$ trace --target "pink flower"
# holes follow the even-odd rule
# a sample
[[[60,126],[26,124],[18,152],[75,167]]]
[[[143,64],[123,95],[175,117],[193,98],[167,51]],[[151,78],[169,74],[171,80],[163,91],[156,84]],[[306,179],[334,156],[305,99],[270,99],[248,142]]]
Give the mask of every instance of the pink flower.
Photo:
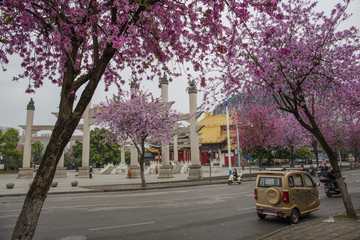
[[[283,47],[285,48],[281,48],[279,51],[280,53],[284,55],[288,55],[291,51],[289,48]]]

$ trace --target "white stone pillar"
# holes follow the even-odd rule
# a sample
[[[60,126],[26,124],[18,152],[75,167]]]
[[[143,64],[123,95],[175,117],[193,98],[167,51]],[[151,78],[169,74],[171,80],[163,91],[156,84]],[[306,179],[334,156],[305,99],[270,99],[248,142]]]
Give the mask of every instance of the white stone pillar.
[[[178,144],[177,139],[178,141],[178,136],[176,133],[173,138],[173,143],[174,141],[173,147],[174,145],[174,152],[173,150],[174,154],[174,163],[177,164],[178,162]]]
[[[158,178],[172,178],[173,176],[171,167],[169,159],[169,153],[170,155],[169,148],[169,144],[167,143],[168,144],[162,146],[162,164],[159,170],[159,174]],[[162,102],[167,103],[168,101],[168,82],[166,74],[165,73],[161,82],[161,96]]]
[[[133,144],[135,143],[131,143],[130,150],[130,174],[128,174],[128,177],[133,178],[140,178],[140,167],[138,157],[138,152],[135,146]],[[130,90],[131,94],[135,94],[136,92],[135,93],[137,86],[136,79],[133,79],[133,80],[130,85]]]
[[[124,144],[122,145],[120,151],[121,149],[121,156],[120,163],[121,165],[125,165],[125,148]]]
[[[200,163],[199,154],[200,154],[199,149],[199,143],[197,129],[197,125],[198,125],[196,116],[197,108],[197,92],[196,87],[192,84],[190,84],[189,91],[189,96],[190,118],[190,135],[191,157],[191,164],[189,168],[189,174],[188,179],[193,180],[201,180],[204,178],[202,172],[202,168]]]
[[[66,178],[67,176],[66,167],[64,167],[64,152],[63,152],[56,168],[55,176],[53,177],[58,178]]]
[[[82,152],[82,167],[79,167],[78,176],[79,177],[89,178],[89,154],[90,134],[90,114],[91,102],[90,102],[85,110],[83,114],[83,133]]]
[[[91,103],[89,103],[84,113],[83,130],[83,136],[82,155],[82,167],[89,167],[89,153],[90,135],[90,109]]]
[[[17,178],[32,178],[33,176],[33,170],[30,166],[31,152],[31,144],[32,130],[34,115],[35,108],[33,98],[32,100],[32,97],[27,106],[27,107],[26,127],[25,134],[24,151],[23,156],[23,163],[22,168],[19,169],[18,176]]]
[[[127,177],[134,178],[140,178],[140,168],[138,158],[138,152],[135,146],[132,144],[130,148],[130,176]]]
[[[58,165],[57,163],[57,168],[60,167],[64,167],[64,152],[63,152],[60,159],[59,160]]]

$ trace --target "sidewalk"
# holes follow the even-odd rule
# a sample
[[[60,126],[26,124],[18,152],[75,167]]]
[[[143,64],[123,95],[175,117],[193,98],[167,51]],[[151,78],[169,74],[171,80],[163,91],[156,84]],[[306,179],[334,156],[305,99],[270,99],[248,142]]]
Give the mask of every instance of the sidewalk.
[[[320,240],[328,240],[332,239],[343,240],[360,240],[360,220],[353,220],[330,216],[332,217],[320,218],[305,222],[299,222],[298,224],[283,228],[276,231],[260,238],[257,240],[287,240],[291,239]],[[360,209],[356,210],[358,216],[360,216]]]
[[[51,187],[48,194],[59,193],[92,192],[97,191],[110,191],[133,190],[137,190],[141,189],[141,178],[129,178],[124,174],[97,174],[94,171],[94,176],[92,179],[88,178],[78,178],[74,175],[77,173],[73,170],[67,170],[67,178],[55,178],[54,181],[58,182],[57,187]],[[147,186],[146,189],[171,187],[190,186],[208,184],[223,183],[227,182],[229,170],[226,166],[215,170],[212,166],[211,180],[208,166],[202,166],[203,172],[204,180],[200,181],[192,181],[188,180],[188,174],[173,174],[173,178],[166,178],[160,179],[157,174],[146,174],[145,178]],[[29,185],[32,181],[32,179],[17,179],[17,174],[0,174],[0,196],[21,195],[25,195],[29,189]],[[249,180],[250,172],[250,168],[247,166],[244,171],[241,171],[244,181]],[[251,169],[252,180],[255,180],[259,168],[256,166],[252,166]],[[11,182],[15,184],[14,189],[7,189],[6,184]],[[71,183],[76,180],[79,184],[75,187],[71,187]],[[349,169],[348,164],[344,164],[344,168]],[[307,164],[305,168],[310,167]]]
[[[97,192],[110,191],[138,190],[141,189],[141,178],[127,178],[127,175],[123,174],[94,174],[92,179],[88,178],[78,178],[74,175],[77,173],[73,170],[67,170],[67,178],[54,178],[53,182],[55,181],[58,183],[56,187],[51,187],[48,194],[61,193]],[[145,174],[145,180],[147,185],[146,189],[187,186],[222,183],[227,183],[229,169],[224,167],[214,172],[212,170],[211,177],[211,182],[210,179],[209,167],[203,166],[203,172],[204,180],[200,181],[194,181],[188,180],[188,174],[173,174],[173,178],[158,178],[158,174]],[[30,183],[31,184],[34,179],[17,179],[17,174],[0,174],[0,196],[24,195],[28,192]],[[258,171],[258,167],[252,167],[251,171],[252,173],[252,180],[256,180],[256,174]],[[247,179],[250,174],[250,168],[244,168],[246,169],[242,172]],[[7,189],[6,184],[11,182],[15,184],[14,189]],[[74,187],[70,184],[74,181],[78,181],[78,185]]]

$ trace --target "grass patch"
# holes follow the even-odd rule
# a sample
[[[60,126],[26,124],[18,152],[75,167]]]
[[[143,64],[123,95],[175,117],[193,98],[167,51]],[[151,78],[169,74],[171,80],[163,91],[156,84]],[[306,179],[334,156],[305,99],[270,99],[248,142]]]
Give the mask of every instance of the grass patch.
[[[341,214],[333,216],[336,218],[341,218],[353,220],[359,220],[359,217],[358,216],[354,217],[353,216],[349,216],[346,214]]]

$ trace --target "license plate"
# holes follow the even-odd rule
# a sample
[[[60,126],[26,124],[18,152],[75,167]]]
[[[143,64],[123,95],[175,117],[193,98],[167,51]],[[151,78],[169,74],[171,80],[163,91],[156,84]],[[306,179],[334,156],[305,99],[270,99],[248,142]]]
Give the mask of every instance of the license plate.
[[[261,210],[264,212],[273,213],[277,213],[277,211],[273,209],[265,209],[267,208]]]

